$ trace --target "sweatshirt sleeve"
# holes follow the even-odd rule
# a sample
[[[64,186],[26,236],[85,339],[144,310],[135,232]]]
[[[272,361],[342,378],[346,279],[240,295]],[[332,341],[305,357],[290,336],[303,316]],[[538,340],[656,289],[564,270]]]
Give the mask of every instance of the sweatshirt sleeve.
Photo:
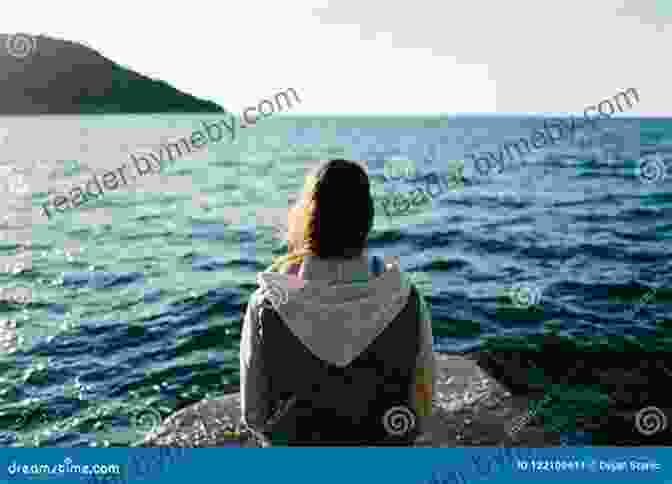
[[[418,356],[416,360],[416,368],[414,381],[410,390],[411,396],[411,400],[419,417],[418,425],[421,432],[425,431],[427,426],[428,420],[432,413],[432,402],[434,398],[437,374],[434,354],[433,349],[433,336],[432,329],[431,314],[424,298],[418,290],[420,305],[420,348]]]
[[[240,347],[240,387],[241,419],[244,424],[254,429],[261,429],[269,413],[269,403],[266,397],[268,386],[267,376],[264,372],[263,363],[263,357],[261,353],[260,326],[258,319],[257,293],[253,293],[250,299],[244,319]]]

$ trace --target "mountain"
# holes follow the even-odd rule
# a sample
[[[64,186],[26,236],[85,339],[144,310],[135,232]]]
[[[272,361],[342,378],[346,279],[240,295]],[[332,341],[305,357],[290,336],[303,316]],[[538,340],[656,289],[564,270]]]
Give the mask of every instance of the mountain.
[[[104,57],[93,49],[77,43],[41,36],[14,35],[0,34],[0,115],[80,114],[135,113],[168,113],[225,112],[223,108],[213,102],[200,99],[175,89],[164,81],[156,80],[129,70]]]

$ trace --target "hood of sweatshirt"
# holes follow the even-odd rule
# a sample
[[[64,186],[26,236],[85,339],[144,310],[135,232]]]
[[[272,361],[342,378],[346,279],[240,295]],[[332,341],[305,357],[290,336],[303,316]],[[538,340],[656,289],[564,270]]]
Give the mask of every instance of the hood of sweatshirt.
[[[258,294],[266,296],[289,329],[316,356],[342,368],[359,356],[404,308],[410,295],[410,280],[404,276],[397,264],[388,264],[383,272],[377,276],[370,274],[367,281],[350,282],[348,269],[352,269],[352,262],[337,263],[329,261],[333,270],[334,263],[340,278],[331,278],[324,272],[321,277],[304,279],[298,275],[263,272],[258,274],[257,279],[260,286]],[[322,260],[307,258],[302,269],[305,275],[306,264],[312,269],[326,263]],[[356,267],[368,269],[367,259],[353,261]]]

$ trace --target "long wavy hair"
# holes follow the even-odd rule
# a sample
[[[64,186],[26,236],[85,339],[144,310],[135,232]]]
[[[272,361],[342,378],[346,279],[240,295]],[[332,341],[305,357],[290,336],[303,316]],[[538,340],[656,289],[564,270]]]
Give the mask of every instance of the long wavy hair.
[[[288,247],[288,254],[277,259],[271,266],[271,270],[287,271],[293,265],[300,264],[305,256],[311,255],[326,259],[333,258],[352,258],[360,256],[366,247],[367,239],[374,221],[374,204],[368,175],[363,166],[356,162],[342,159],[335,159],[324,162],[312,173],[308,174],[300,197],[289,211],[286,236]]]

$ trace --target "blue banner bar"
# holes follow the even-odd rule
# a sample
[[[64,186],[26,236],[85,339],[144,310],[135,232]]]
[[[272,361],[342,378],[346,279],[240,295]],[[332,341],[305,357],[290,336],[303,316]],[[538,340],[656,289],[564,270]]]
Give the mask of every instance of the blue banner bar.
[[[43,449],[5,448],[0,450],[0,483],[13,483],[41,481],[67,483],[89,482],[124,483],[146,482],[159,483],[233,483],[242,484],[282,482],[313,484],[379,483],[392,484],[463,484],[486,479],[490,482],[514,483],[531,482],[565,482],[570,480],[574,483],[621,482],[672,482],[672,448],[565,448],[547,449],[505,448],[326,448],[214,449],[145,448],[77,449],[47,448]]]

